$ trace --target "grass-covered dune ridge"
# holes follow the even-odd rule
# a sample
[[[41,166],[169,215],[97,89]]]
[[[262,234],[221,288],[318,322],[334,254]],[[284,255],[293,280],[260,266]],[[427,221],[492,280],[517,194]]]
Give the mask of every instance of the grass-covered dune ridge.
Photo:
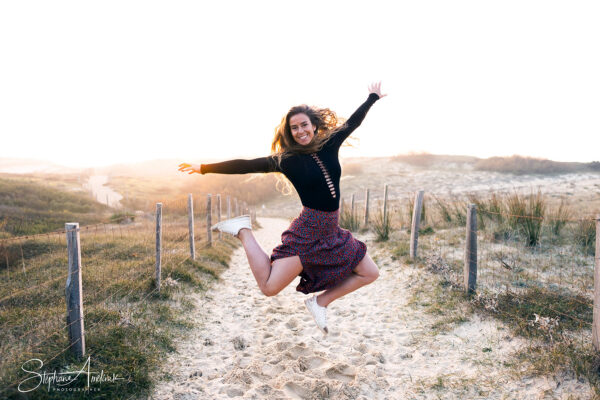
[[[505,173],[522,174],[554,174],[583,172],[600,171],[600,162],[581,163],[577,162],[559,162],[546,159],[537,158],[514,155],[510,157],[493,157],[476,161],[474,165],[475,169],[483,171],[492,171]]]
[[[5,175],[0,178],[0,238],[4,237],[42,233],[64,228],[65,222],[77,221],[84,225],[102,221],[108,212],[107,207],[93,200],[89,194],[79,191],[67,191],[63,188],[54,187],[40,179],[26,178],[16,175],[11,177]]]
[[[411,153],[407,154],[402,154],[391,157],[392,161],[405,163],[414,166],[425,168],[447,164],[463,164],[471,166],[474,170],[496,172],[519,175],[528,174],[547,174],[545,175],[586,172],[600,172],[600,161],[595,161],[586,163],[578,162],[562,162],[541,158],[517,155],[509,156],[498,156],[486,158],[481,158],[468,156],[446,155],[441,155],[425,153]]]

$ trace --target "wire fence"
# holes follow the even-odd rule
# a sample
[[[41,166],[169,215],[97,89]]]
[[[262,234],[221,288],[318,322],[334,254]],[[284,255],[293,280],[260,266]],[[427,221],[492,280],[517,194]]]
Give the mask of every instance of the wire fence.
[[[43,360],[45,365],[61,366],[73,350],[85,343],[85,337],[72,337],[70,328],[84,321],[84,332],[93,334],[94,346],[85,354],[91,354],[98,350],[98,336],[107,325],[122,326],[135,323],[131,315],[141,312],[149,299],[160,298],[161,290],[193,278],[189,272],[192,259],[191,245],[199,249],[210,249],[221,236],[212,237],[209,226],[224,217],[250,213],[255,218],[255,213],[244,203],[234,198],[226,198],[223,205],[219,194],[210,199],[194,199],[190,196],[162,202],[161,247],[157,249],[157,213],[149,210],[135,214],[124,212],[108,223],[100,223],[77,228],[81,264],[81,268],[70,269],[67,236],[70,232],[67,228],[44,234],[30,235],[0,240],[0,372],[0,397],[15,396],[22,391],[17,378],[23,363],[33,359]],[[69,316],[74,309],[71,305],[65,307],[65,292],[68,279],[81,275],[83,315],[69,322]],[[160,258],[159,280],[157,280],[157,258]],[[194,240],[190,242],[191,226]],[[197,260],[202,261],[202,251]],[[190,214],[190,202],[193,207]]]

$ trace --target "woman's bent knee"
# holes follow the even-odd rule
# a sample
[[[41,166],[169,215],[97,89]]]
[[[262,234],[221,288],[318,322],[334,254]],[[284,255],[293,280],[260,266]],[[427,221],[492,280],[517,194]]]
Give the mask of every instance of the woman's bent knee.
[[[275,288],[270,285],[267,284],[260,288],[262,293],[266,296],[269,297],[271,297],[277,295],[282,289]]]
[[[367,274],[366,274],[362,276],[368,285],[378,279],[379,275],[379,271],[377,267],[375,265],[374,268],[370,268]]]
[[[375,281],[379,276],[379,270],[377,266],[371,258],[370,256],[366,255],[361,261],[357,267],[355,271],[367,284]]]
[[[380,275],[379,273],[379,269],[375,266],[375,270],[371,273],[370,278],[371,278],[371,282],[373,282],[378,279]]]

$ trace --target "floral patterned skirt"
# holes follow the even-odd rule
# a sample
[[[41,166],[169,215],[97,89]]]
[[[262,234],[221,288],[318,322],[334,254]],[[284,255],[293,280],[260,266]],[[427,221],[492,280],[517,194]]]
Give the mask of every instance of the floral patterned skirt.
[[[304,206],[300,214],[282,234],[281,239],[282,243],[274,248],[270,257],[271,262],[277,259],[298,255],[304,269],[300,274],[301,280],[296,290],[306,294],[325,290],[335,286],[350,275],[366,254],[367,248],[363,242],[353,237],[351,232],[339,226],[339,209],[332,212],[318,210],[310,208]]]

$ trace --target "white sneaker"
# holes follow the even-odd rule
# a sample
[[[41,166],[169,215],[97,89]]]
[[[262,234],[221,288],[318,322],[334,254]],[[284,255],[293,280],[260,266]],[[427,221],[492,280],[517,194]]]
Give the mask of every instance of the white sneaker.
[[[240,216],[224,220],[212,226],[210,230],[216,230],[236,236],[242,228],[252,229],[252,227],[250,215],[242,215]]]
[[[310,312],[318,327],[325,335],[328,334],[327,321],[327,316],[326,314],[327,308],[322,306],[318,305],[317,300],[317,296],[315,295],[310,298],[305,300],[305,304],[309,312]]]

